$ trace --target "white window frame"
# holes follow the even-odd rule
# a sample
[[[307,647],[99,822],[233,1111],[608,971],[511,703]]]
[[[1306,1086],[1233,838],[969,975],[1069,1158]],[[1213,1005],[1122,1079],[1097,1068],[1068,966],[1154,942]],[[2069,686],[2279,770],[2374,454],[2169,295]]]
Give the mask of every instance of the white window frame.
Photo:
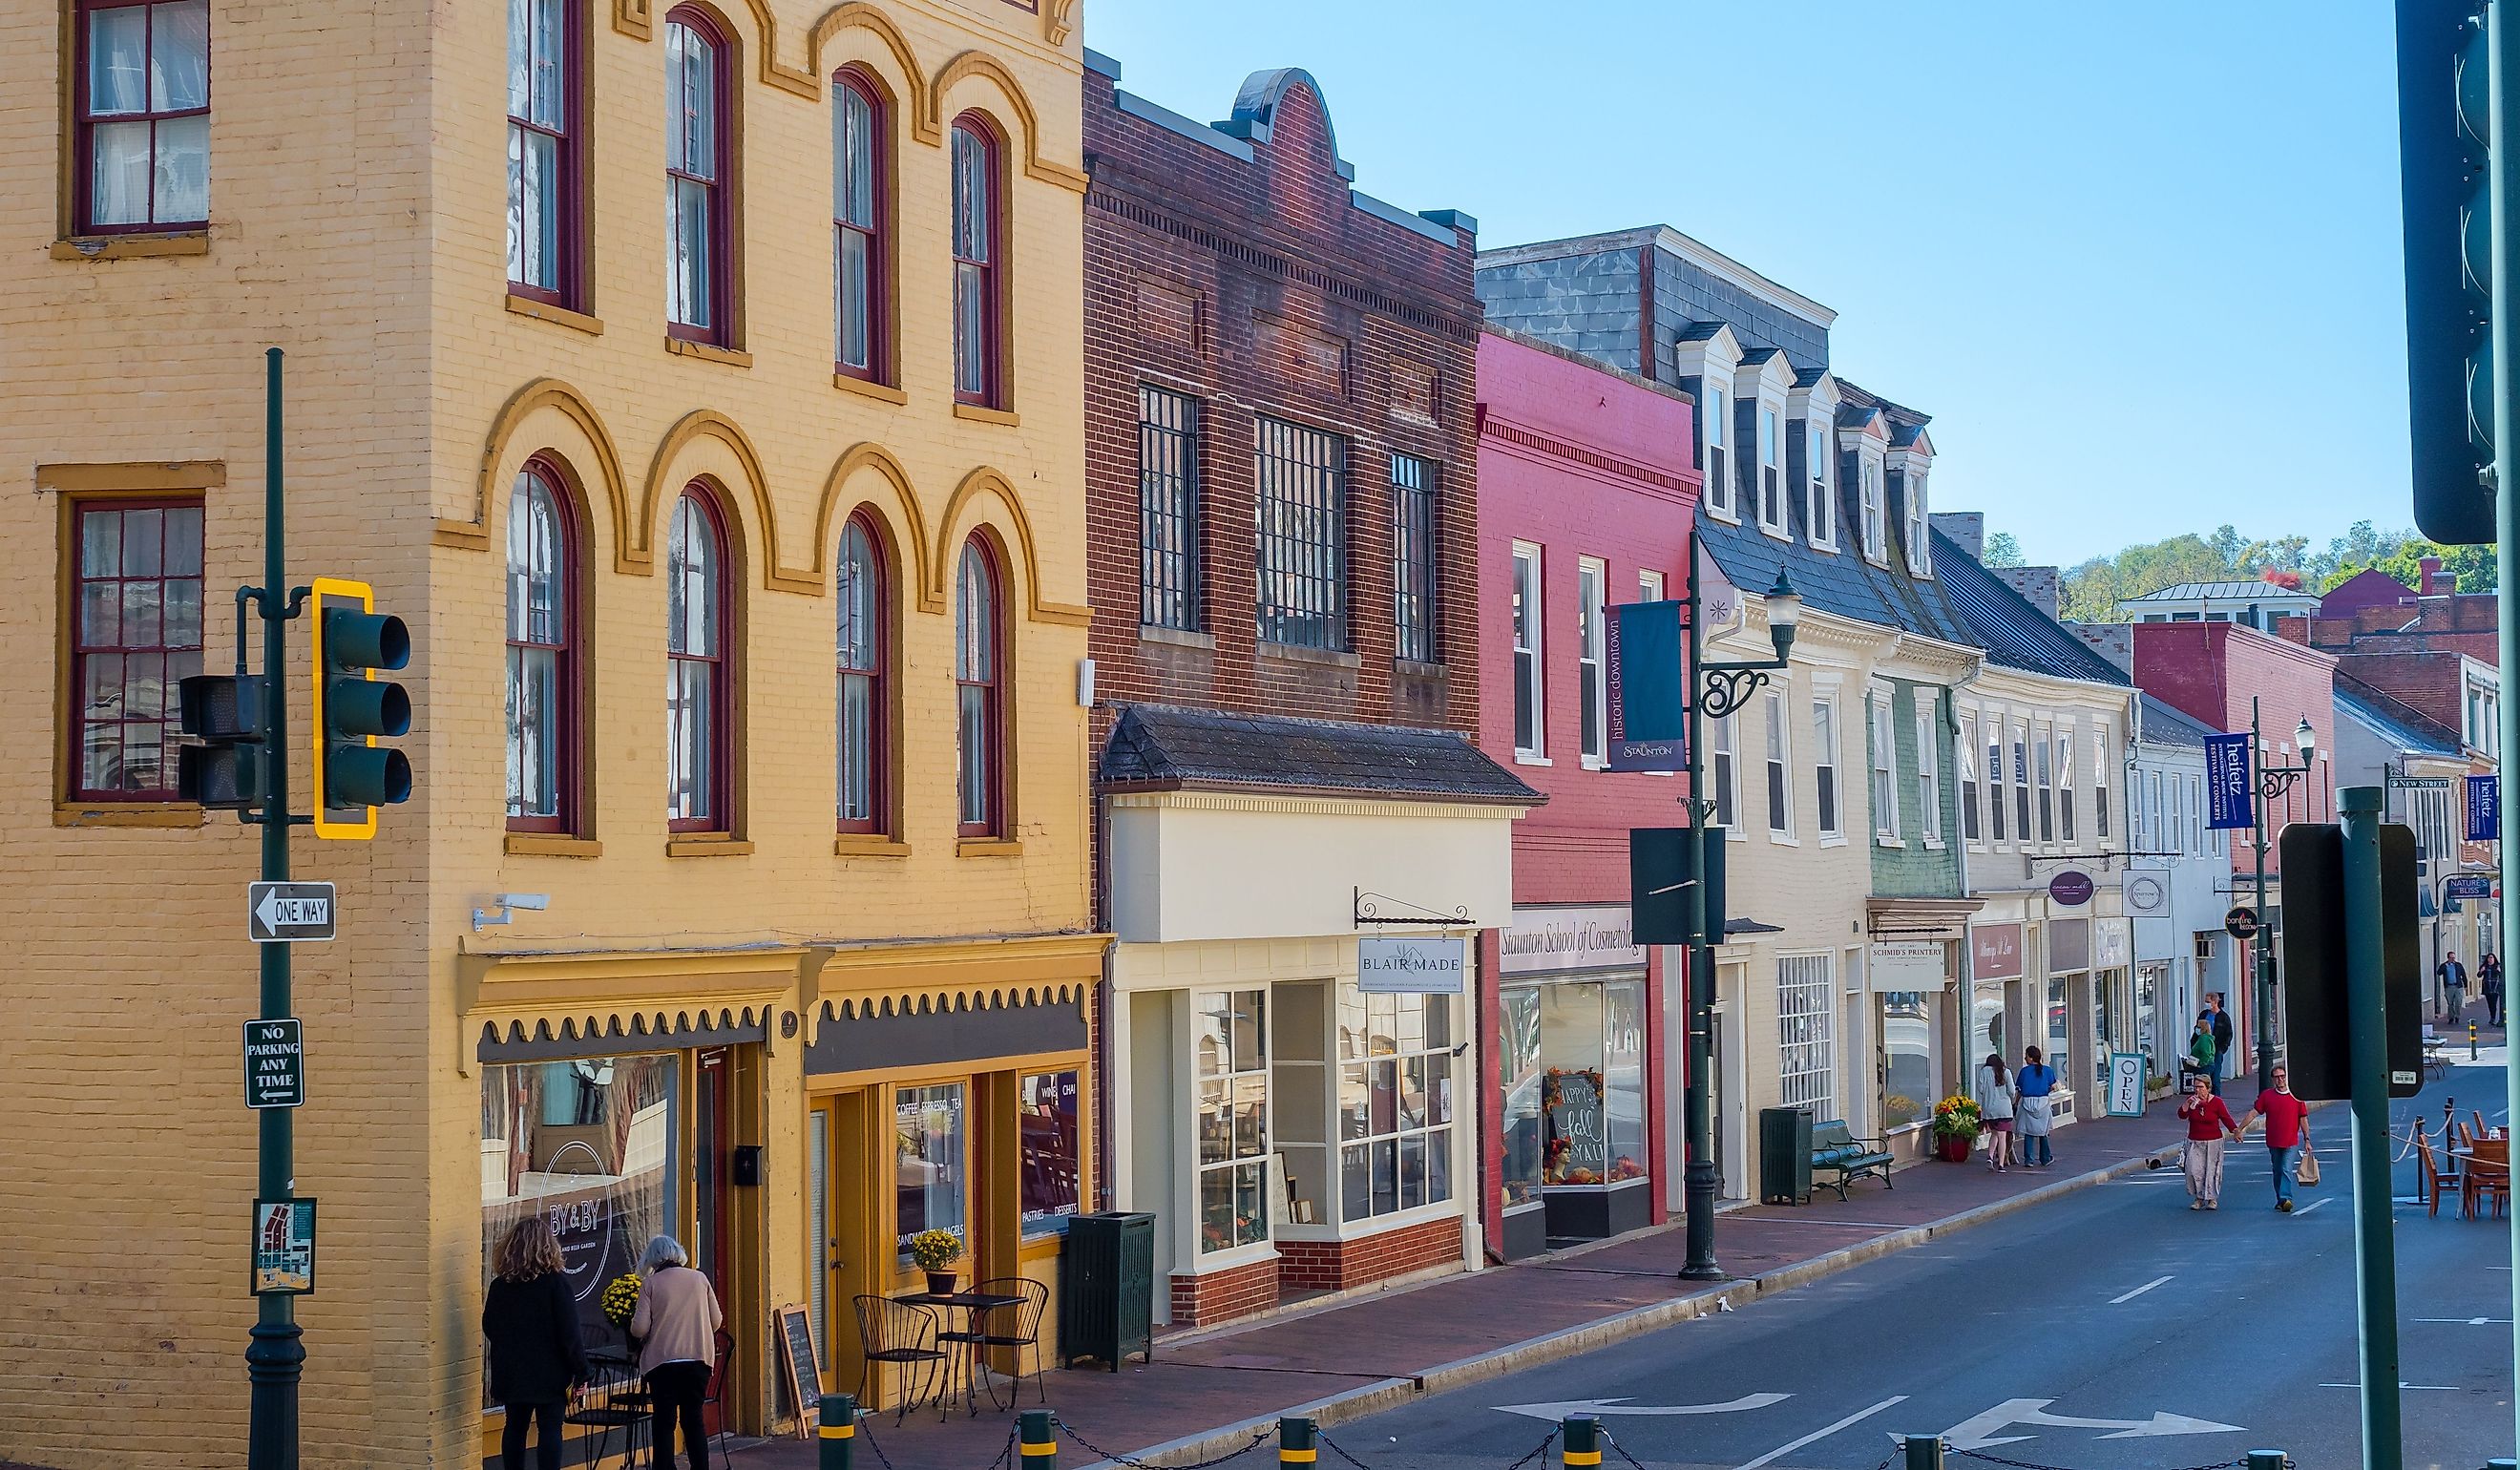
[[[1758,503],[1755,509],[1759,527],[1768,534],[1781,538],[1786,534],[1786,496],[1783,478],[1783,411],[1762,399],[1756,417],[1759,461]]]
[[[2110,783],[2109,735],[2107,730],[2095,730],[2093,744],[2094,801],[2094,837],[2103,841],[2111,836],[2112,824],[2109,804]]]
[[[1548,765],[1547,737],[1545,628],[1545,578],[1542,547],[1516,540],[1511,547],[1514,575],[1513,591],[1523,606],[1513,637],[1517,695],[1528,699],[1532,717],[1529,745],[1517,739],[1514,756],[1518,764]]]
[[[1846,797],[1841,777],[1838,708],[1834,695],[1816,693],[1810,703],[1814,732],[1815,789],[1819,831],[1824,845],[1844,841],[1843,811]]]
[[[1831,484],[1834,456],[1833,433],[1829,426],[1816,420],[1806,420],[1807,450],[1808,542],[1815,548],[1834,552],[1836,548],[1835,507],[1831,492]]]
[[[1720,519],[1736,523],[1739,518],[1735,498],[1736,485],[1732,461],[1732,447],[1730,437],[1732,395],[1729,388],[1709,381],[1705,383],[1706,411],[1699,416],[1702,426],[1704,476],[1702,500],[1706,510]]]
[[[1579,688],[1578,729],[1581,762],[1587,769],[1601,770],[1606,764],[1608,709],[1605,660],[1607,601],[1607,564],[1599,557],[1578,557],[1578,666]],[[1593,719],[1588,733],[1583,719],[1588,707]]]
[[[1641,601],[1649,602],[1666,601],[1666,575],[1662,571],[1651,569],[1639,569],[1639,592]]]
[[[1778,956],[1777,969],[1780,1105],[1804,1107],[1817,1119],[1835,1116],[1836,1077],[1835,1020],[1838,1001],[1834,980],[1834,954],[1825,951]]]
[[[2204,857],[2209,834],[2204,824],[2203,780],[2199,775],[2189,774],[2186,778],[2188,829],[2188,848]]]
[[[1985,777],[1988,806],[1987,841],[1993,850],[2008,849],[2012,844],[2010,813],[2005,804],[2009,798],[2008,765],[2005,759],[2004,722],[2002,710],[1986,710],[1980,715],[1989,765]]]
[[[1912,468],[1906,474],[1907,493],[1905,497],[1906,522],[1904,529],[1908,558],[1912,571],[1918,575],[1932,575],[1926,478],[1924,471]]]
[[[1916,782],[1920,803],[1920,833],[1925,847],[1940,849],[1943,845],[1943,814],[1940,802],[1940,727],[1937,712],[1928,706],[1924,694],[1919,690],[1915,726],[1917,740],[1916,763]]]
[[[1268,1192],[1273,1186],[1270,1166],[1274,1129],[1270,1111],[1273,1105],[1272,1063],[1275,1052],[1267,1011],[1270,990],[1265,984],[1192,993],[1192,1011],[1194,1036],[1200,1004],[1225,996],[1227,1005],[1237,1005],[1247,996],[1260,1007],[1251,1014],[1260,1028],[1257,1070],[1238,1069],[1230,1053],[1221,1072],[1202,1070],[1197,1047],[1193,1045],[1191,1071],[1192,1120],[1196,1118],[1206,1084],[1222,1085],[1231,1108],[1249,1083],[1257,1088],[1262,1120],[1260,1147],[1256,1156],[1235,1152],[1234,1134],[1229,1130],[1226,1159],[1213,1162],[1200,1160],[1192,1144],[1192,1209],[1195,1213],[1203,1196],[1203,1180],[1209,1174],[1230,1174],[1255,1167],[1260,1170],[1264,1222],[1259,1239],[1210,1248],[1199,1237],[1193,1259],[1227,1256],[1234,1252],[1265,1249],[1273,1242],[1265,1220]]]
[[[1896,772],[1895,729],[1892,694],[1875,690],[1868,697],[1868,742],[1870,767],[1869,798],[1873,808],[1874,835],[1877,846],[1904,846]]]
[[[2069,846],[2079,841],[2075,805],[2078,788],[2075,779],[2073,727],[2069,724],[2057,727],[2054,735],[2058,775],[2059,841]]]
[[[1706,769],[1710,786],[1708,794],[1716,804],[1714,824],[1725,828],[1730,839],[1744,840],[1746,835],[1738,820],[1739,788],[1737,712],[1715,720],[1709,739],[1711,750]]]
[[[1877,459],[1866,455],[1859,468],[1862,522],[1862,553],[1867,559],[1877,564],[1886,564],[1886,509],[1884,505],[1883,467]]]
[[[2038,843],[2042,846],[2055,846],[2053,742],[2052,728],[2042,721],[2033,732],[2030,752],[2036,801],[2035,816],[2039,819]]]
[[[1960,729],[1956,756],[1959,794],[1961,837],[1971,850],[1984,850],[1985,828],[1981,805],[1983,790],[1977,774],[1980,754],[1976,748],[1979,731],[1978,716],[1972,711],[1962,710],[1959,715]]]
[[[2164,773],[2157,769],[2145,773],[2145,790],[2141,804],[2143,809],[2141,844],[2146,852],[2167,854],[2172,850],[2164,819]]]
[[[1763,794],[1770,841],[1780,845],[1798,845],[1793,797],[1793,769],[1790,745],[1791,687],[1780,681],[1766,690],[1763,701],[1766,729]]]
[[[2024,850],[2036,845],[2034,799],[2030,754],[2031,725],[2027,719],[2017,719],[2010,722],[2011,739],[2009,743],[2010,777],[2014,796],[2015,841]]]

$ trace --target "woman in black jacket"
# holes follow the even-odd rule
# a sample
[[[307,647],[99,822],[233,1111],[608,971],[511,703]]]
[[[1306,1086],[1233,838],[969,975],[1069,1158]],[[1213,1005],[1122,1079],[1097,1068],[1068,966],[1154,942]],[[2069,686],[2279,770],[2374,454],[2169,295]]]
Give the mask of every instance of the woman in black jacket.
[[[576,1303],[567,1286],[556,1234],[539,1212],[512,1225],[497,1252],[495,1276],[486,1293],[481,1328],[489,1346],[490,1395],[507,1408],[502,1445],[503,1470],[523,1470],[527,1427],[538,1421],[536,1470],[560,1470],[563,1409],[569,1395],[590,1376],[578,1327]]]

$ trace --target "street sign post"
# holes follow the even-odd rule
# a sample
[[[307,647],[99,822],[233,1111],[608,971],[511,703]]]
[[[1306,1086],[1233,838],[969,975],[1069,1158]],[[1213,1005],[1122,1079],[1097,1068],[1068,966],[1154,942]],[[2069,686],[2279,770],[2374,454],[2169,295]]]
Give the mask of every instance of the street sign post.
[[[270,881],[248,883],[248,935],[255,943],[268,944],[333,940],[336,936],[335,885],[330,882]]]
[[[302,1026],[297,1018],[248,1020],[245,1025],[243,1054],[245,1067],[247,1099],[249,1109],[297,1108],[304,1103]]]

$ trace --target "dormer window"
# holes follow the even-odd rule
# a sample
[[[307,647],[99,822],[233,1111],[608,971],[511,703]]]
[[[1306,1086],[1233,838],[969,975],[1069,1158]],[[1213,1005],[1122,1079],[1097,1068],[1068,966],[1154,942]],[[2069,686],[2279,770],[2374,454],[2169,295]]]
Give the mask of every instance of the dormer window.
[[[1925,476],[1920,471],[1911,470],[1907,476],[1906,512],[1904,531],[1907,557],[1912,571],[1919,575],[1930,575],[1932,570],[1929,542]]]
[[[1867,559],[1878,562],[1885,559],[1886,528],[1881,466],[1868,457],[1861,466],[1860,475],[1862,551]]]
[[[1726,390],[1709,384],[1705,391],[1705,411],[1702,417],[1705,440],[1704,465],[1704,498],[1709,510],[1723,518],[1737,518],[1730,463],[1729,427],[1730,406]]]
[[[1831,453],[1828,430],[1825,425],[1815,424],[1808,428],[1808,533],[1812,546],[1834,550],[1836,538],[1833,502],[1830,489]]]
[[[1757,515],[1760,526],[1771,533],[1781,534],[1784,526],[1783,473],[1780,461],[1781,445],[1779,415],[1775,409],[1762,405],[1757,416],[1759,466]]]

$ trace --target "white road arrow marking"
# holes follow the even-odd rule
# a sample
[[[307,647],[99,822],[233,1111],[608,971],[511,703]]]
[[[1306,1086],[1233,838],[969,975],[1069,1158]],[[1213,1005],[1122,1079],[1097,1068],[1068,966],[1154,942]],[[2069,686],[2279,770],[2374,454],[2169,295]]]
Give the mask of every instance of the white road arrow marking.
[[[1891,1397],[1744,1463],[1738,1470],[1758,1470],[1792,1452],[1837,1433],[1854,1424],[1907,1401],[1909,1396],[1899,1395]]]
[[[2108,1305],[2120,1305],[2176,1279],[2174,1275],[2162,1275],[2144,1284],[2112,1299]]]
[[[1754,1393],[1725,1403],[1684,1405],[1640,1405],[1625,1398],[1502,1405],[1495,1408],[1554,1423],[1572,1414],[1660,1416],[1696,1415],[1755,1410],[1782,1402],[1791,1395],[1773,1393]]]
[[[2053,1415],[2044,1411],[2053,1400],[2018,1399],[2005,1401],[1947,1431],[1944,1436],[1955,1449],[1976,1449],[2035,1437],[2030,1435],[2007,1436],[1997,1433],[2011,1425],[2107,1430],[2100,1438],[2123,1439],[2215,1433],[2242,1433],[2242,1427],[2157,1411],[2147,1420],[2118,1420]]]

